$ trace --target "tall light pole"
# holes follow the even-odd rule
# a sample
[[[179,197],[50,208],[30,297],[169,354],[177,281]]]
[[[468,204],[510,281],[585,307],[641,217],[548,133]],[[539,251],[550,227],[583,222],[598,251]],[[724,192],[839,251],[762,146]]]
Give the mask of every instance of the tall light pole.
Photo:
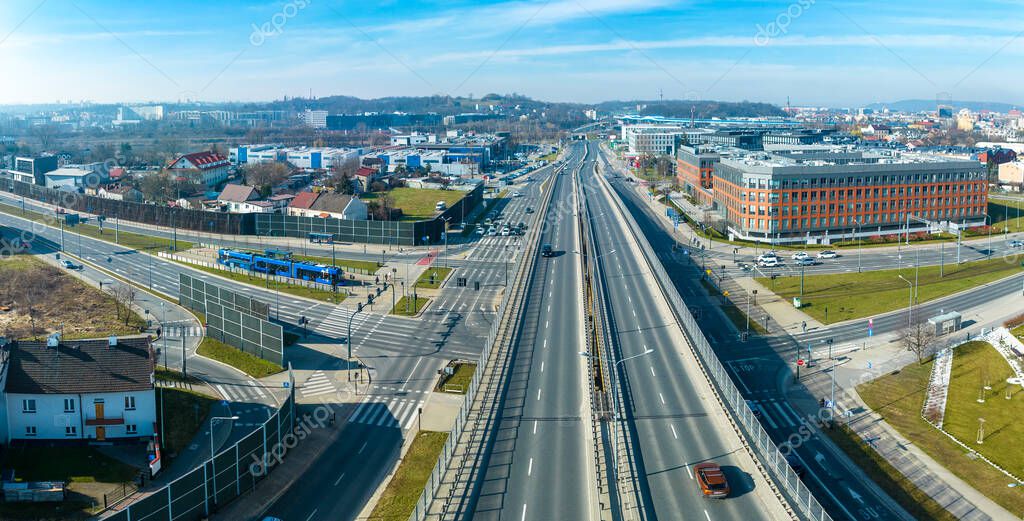
[[[855,225],[856,225],[858,245],[858,253],[857,257],[858,261],[858,273],[862,273],[862,266],[861,262],[862,252],[862,236],[860,232],[862,231],[862,225],[860,222],[859,218],[855,218],[854,221]]]
[[[912,327],[913,321],[912,310],[913,312],[913,305],[914,287],[913,283],[908,280],[901,275],[898,275],[898,278],[909,284],[909,288],[908,311],[908,327]]]
[[[216,505],[217,500],[216,473],[214,453],[215,449],[214,447],[213,428],[215,421],[235,421],[239,419],[237,415],[229,417],[210,417],[210,459],[212,468],[213,480],[213,500]]]
[[[615,456],[613,459],[613,467],[616,480],[618,480],[618,454],[617,433],[618,393],[617,378],[613,377],[612,380],[613,388],[612,392],[616,405],[613,409],[613,419],[615,419],[615,427],[613,427],[613,435],[616,440],[612,442],[615,448]],[[629,360],[641,357],[653,353],[653,349],[648,348],[644,352],[621,359],[615,362],[615,368],[617,372],[621,364]]]
[[[990,215],[986,214],[986,222],[988,230],[988,238],[987,257],[991,258],[992,254],[992,223]]]
[[[448,266],[448,235],[447,233],[448,223],[451,217],[443,219],[444,223],[444,229],[442,233],[444,241],[444,267],[447,268]]]
[[[358,313],[362,311],[361,306],[357,306],[356,310],[351,313],[348,321],[347,330],[347,335],[346,339],[348,354],[347,358],[348,358],[347,362],[351,365],[352,355],[352,323],[354,316]],[[351,371],[347,371],[348,375],[348,380],[351,381]]]

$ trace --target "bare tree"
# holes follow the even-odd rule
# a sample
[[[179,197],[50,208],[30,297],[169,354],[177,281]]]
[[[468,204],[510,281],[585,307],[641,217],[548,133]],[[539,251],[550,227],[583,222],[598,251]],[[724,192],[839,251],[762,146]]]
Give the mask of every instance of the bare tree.
[[[906,327],[901,330],[899,336],[899,342],[906,350],[914,353],[917,357],[919,364],[923,364],[934,348],[937,337],[933,325],[923,318],[916,318]]]
[[[350,195],[354,193],[354,188],[352,184],[352,180],[359,168],[359,162],[358,158],[351,158],[340,164],[332,166],[330,176],[325,184],[334,188],[337,192]]]
[[[257,187],[261,193],[269,193],[270,188],[283,182],[287,179],[292,169],[286,163],[278,162],[267,162],[253,165],[248,165],[243,168],[246,182],[249,186]]]
[[[31,135],[39,140],[41,148],[41,150],[46,151],[55,143],[58,132],[58,128],[54,125],[50,124],[45,124],[32,127],[30,131]]]
[[[115,302],[118,318],[123,318],[125,326],[128,325],[132,316],[132,309],[137,298],[137,290],[130,284],[121,284],[113,290],[112,294]]]

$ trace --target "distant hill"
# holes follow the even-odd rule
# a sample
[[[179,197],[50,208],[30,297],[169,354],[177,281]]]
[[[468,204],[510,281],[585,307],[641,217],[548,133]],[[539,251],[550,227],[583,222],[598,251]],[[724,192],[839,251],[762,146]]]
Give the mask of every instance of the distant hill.
[[[865,107],[880,111],[887,108],[892,111],[907,112],[934,112],[939,104],[934,100],[926,100],[914,99],[912,100],[903,100],[885,103],[873,103]],[[954,107],[954,111],[966,108],[973,112],[984,110],[996,112],[1005,113],[1010,110],[1024,106],[999,102],[977,101],[953,101],[949,103]]]
[[[787,115],[780,107],[766,103],[744,101],[740,102],[731,102],[708,100],[662,100],[648,101],[638,100],[636,101],[609,101],[598,104],[598,109],[603,111],[636,113],[638,106],[644,107],[639,111],[641,115],[658,115],[668,117],[687,118],[691,116],[691,107],[696,118],[726,117],[749,117],[776,116],[783,117]]]

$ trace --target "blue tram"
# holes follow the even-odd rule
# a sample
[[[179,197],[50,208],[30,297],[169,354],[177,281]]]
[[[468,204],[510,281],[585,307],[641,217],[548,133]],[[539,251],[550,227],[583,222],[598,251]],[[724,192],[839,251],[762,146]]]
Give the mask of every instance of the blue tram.
[[[341,285],[345,277],[342,269],[335,266],[328,266],[309,262],[293,260],[290,252],[274,250],[265,250],[263,254],[229,249],[219,249],[217,263],[227,266],[240,268],[244,270],[316,282],[334,286]]]

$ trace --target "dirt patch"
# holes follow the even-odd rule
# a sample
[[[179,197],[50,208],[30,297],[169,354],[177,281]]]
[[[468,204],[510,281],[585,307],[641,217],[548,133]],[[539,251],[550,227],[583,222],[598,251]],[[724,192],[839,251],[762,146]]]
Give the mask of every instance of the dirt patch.
[[[50,333],[60,330],[63,323],[64,338],[93,338],[111,335],[137,334],[145,322],[133,312],[127,311],[110,295],[86,284],[62,270],[29,256],[18,255],[0,261],[0,334],[12,338],[42,337]]]

